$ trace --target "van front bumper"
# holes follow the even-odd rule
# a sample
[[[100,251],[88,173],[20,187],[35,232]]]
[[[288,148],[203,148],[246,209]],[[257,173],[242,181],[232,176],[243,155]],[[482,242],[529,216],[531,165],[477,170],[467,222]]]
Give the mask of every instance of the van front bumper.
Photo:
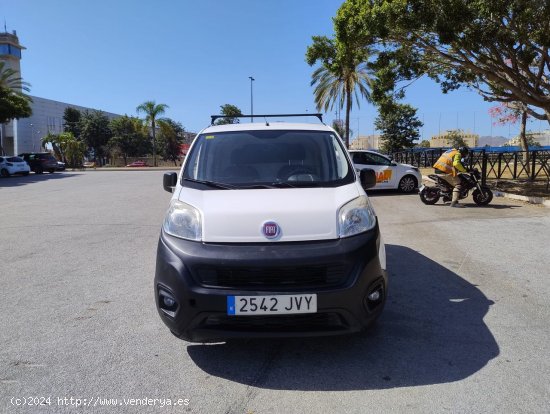
[[[370,325],[382,311],[387,295],[387,271],[381,267],[379,253],[383,248],[377,225],[374,229],[360,235],[338,240],[283,243],[241,244],[201,243],[179,239],[161,232],[158,247],[154,287],[157,309],[162,320],[176,337],[195,342],[204,342],[246,337],[281,337],[334,335],[361,331]],[[312,314],[236,316],[227,314],[227,296],[281,295],[302,293],[317,294],[317,312]],[[377,290],[381,296],[376,300],[369,300],[368,295]]]

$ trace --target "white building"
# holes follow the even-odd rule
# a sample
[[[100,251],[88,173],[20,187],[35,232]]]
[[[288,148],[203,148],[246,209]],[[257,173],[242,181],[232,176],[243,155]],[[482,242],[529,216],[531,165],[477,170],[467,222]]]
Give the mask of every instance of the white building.
[[[380,135],[370,135],[366,136],[360,136],[354,140],[350,141],[350,149],[358,150],[363,149],[378,150],[379,148]]]
[[[452,138],[454,134],[458,134],[464,141],[464,142],[468,147],[473,148],[478,146],[479,139],[479,135],[473,133],[460,130],[456,130],[452,131],[447,131],[441,134],[437,135],[431,137],[430,142],[430,147],[432,148],[449,147],[451,144]]]
[[[25,152],[35,152],[43,150],[41,143],[42,138],[49,133],[58,134],[64,132],[64,112],[66,108],[71,107],[81,111],[93,111],[93,109],[33,96],[31,96],[33,103],[31,104],[32,112],[31,117],[12,121],[13,127],[13,135],[6,137],[3,141],[2,145],[6,154],[19,154]],[[118,117],[117,114],[102,112],[110,119]]]
[[[550,130],[546,130],[539,132],[527,132],[526,134],[528,138],[532,138],[534,142],[535,142],[542,146],[550,146]],[[520,138],[521,137],[517,136],[507,142],[506,145],[515,146],[520,146]]]

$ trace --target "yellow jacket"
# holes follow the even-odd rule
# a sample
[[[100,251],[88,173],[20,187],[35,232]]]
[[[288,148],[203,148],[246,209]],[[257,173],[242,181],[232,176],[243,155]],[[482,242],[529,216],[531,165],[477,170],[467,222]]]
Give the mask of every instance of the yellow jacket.
[[[451,149],[442,154],[440,158],[436,162],[433,167],[447,174],[451,174],[455,176],[460,172],[467,172],[461,161],[461,155],[459,151],[455,149]]]

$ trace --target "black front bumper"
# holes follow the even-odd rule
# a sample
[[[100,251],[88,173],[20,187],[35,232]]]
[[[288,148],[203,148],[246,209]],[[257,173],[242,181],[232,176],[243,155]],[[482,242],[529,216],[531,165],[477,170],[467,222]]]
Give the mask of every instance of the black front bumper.
[[[241,337],[310,336],[342,334],[361,331],[377,318],[383,308],[387,294],[387,273],[381,268],[378,255],[380,240],[379,231],[377,227],[367,233],[344,239],[325,241],[255,244],[217,244],[186,241],[167,235],[162,231],[158,245],[155,284],[155,295],[157,307],[162,320],[176,336],[189,341],[199,342]],[[227,296],[292,294],[295,293],[317,293],[317,313],[290,315],[227,316]],[[375,301],[368,301],[366,296],[375,290],[381,291],[381,298]],[[174,299],[175,303],[170,308],[163,300],[164,295]]]

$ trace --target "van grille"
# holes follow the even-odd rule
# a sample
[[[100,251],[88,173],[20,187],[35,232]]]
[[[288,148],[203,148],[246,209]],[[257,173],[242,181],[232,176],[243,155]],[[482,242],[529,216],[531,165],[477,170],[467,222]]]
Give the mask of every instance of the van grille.
[[[203,267],[197,268],[194,272],[198,283],[206,287],[214,287],[269,290],[271,289],[282,290],[286,288],[299,289],[335,287],[346,283],[348,273],[344,264],[331,264],[333,265],[284,267],[232,268]]]
[[[231,316],[223,315],[207,317],[198,328],[220,330],[262,332],[315,332],[345,330],[349,326],[346,321],[342,319],[340,315],[336,313],[317,313],[305,315],[280,315],[258,316]]]

